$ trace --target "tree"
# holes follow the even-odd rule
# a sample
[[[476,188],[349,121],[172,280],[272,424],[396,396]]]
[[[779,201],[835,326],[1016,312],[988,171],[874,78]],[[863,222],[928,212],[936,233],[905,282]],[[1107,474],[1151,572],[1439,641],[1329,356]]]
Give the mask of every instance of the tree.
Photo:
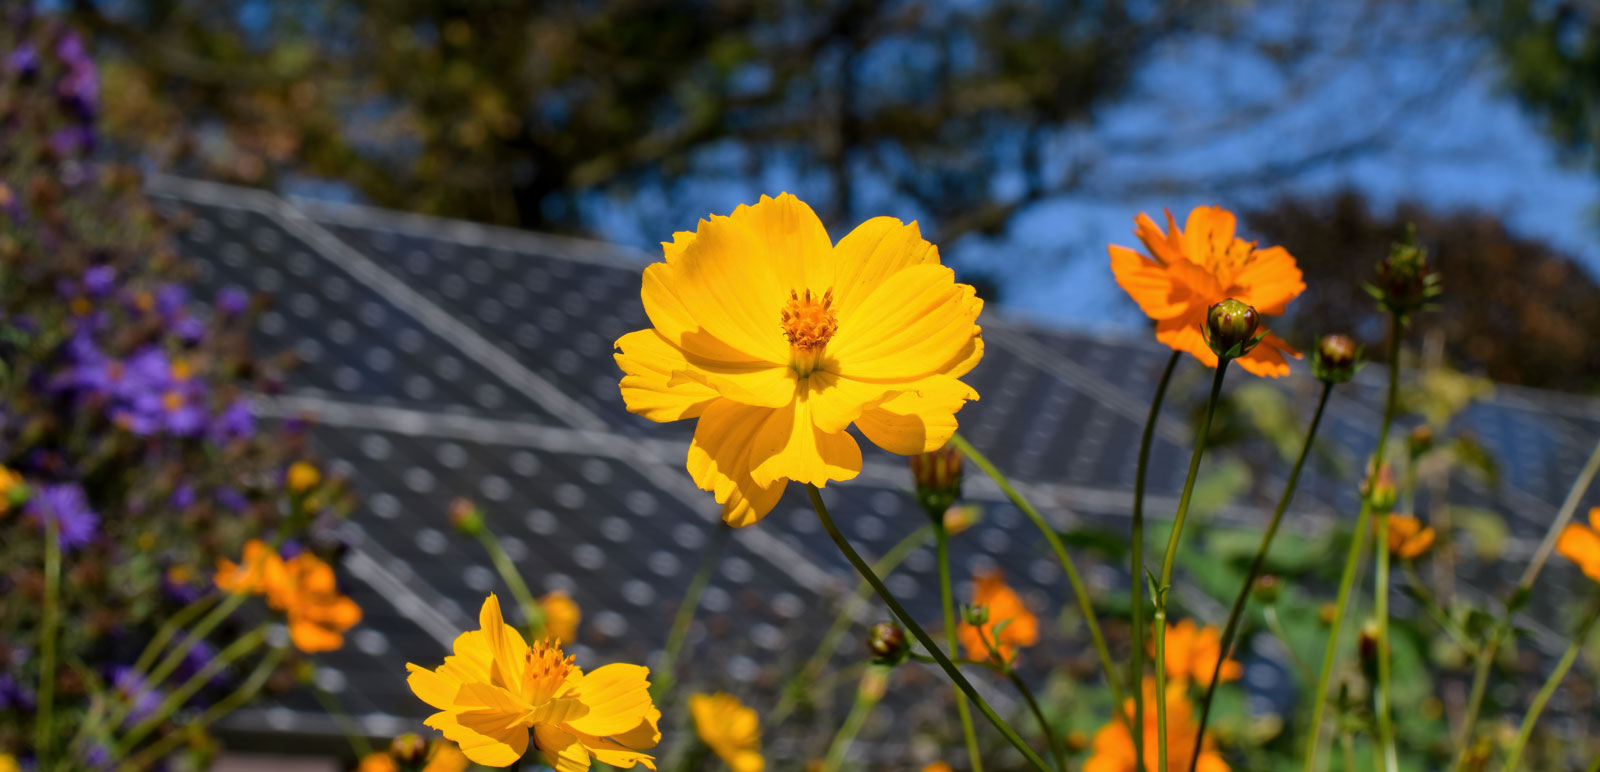
[[[1282,244],[1295,255],[1306,275],[1307,291],[1291,306],[1290,339],[1306,345],[1322,333],[1351,330],[1374,346],[1383,342],[1386,332],[1372,300],[1360,287],[1391,243],[1402,239],[1411,224],[1439,268],[1444,288],[1437,312],[1421,316],[1417,323],[1439,333],[1428,338],[1441,341],[1446,361],[1503,382],[1574,391],[1593,391],[1600,387],[1600,306],[1600,288],[1575,260],[1540,243],[1513,234],[1495,217],[1479,213],[1437,214],[1417,204],[1400,205],[1392,215],[1377,215],[1360,195],[1348,192],[1323,200],[1286,199],[1246,215],[1249,229],[1265,244]]]
[[[1600,5],[1586,0],[1470,0],[1469,4],[1478,23],[1501,60],[1505,86],[1529,112],[1539,117],[1553,139],[1576,158],[1585,159],[1600,171],[1600,85]]]

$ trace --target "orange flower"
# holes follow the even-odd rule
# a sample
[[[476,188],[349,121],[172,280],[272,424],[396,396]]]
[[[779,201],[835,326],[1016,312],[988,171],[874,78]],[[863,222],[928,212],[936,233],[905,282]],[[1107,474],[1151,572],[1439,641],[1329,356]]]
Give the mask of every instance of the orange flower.
[[[343,645],[343,632],[359,622],[362,616],[360,607],[338,591],[332,567],[311,553],[305,552],[285,561],[270,546],[259,540],[250,540],[245,546],[240,564],[220,558],[214,581],[217,587],[227,592],[266,596],[269,607],[286,613],[291,640],[296,647],[307,653],[336,650]]]
[[[1600,581],[1600,507],[1594,507],[1589,511],[1590,527],[1579,523],[1568,524],[1557,541],[1557,550],[1564,556],[1576,563],[1587,576],[1596,581]]]
[[[1136,219],[1136,233],[1150,255],[1115,245],[1108,246],[1112,269],[1118,283],[1156,324],[1156,338],[1173,349],[1188,352],[1207,365],[1215,368],[1218,360],[1202,336],[1208,306],[1231,297],[1253,306],[1262,316],[1282,315],[1288,303],[1306,288],[1294,258],[1280,246],[1263,249],[1235,237],[1236,217],[1226,209],[1202,206],[1193,209],[1181,231],[1169,211],[1165,233],[1143,212]],[[1248,371],[1259,376],[1276,377],[1290,373],[1285,355],[1300,358],[1300,354],[1270,332],[1252,351],[1236,361]]]
[[[1430,527],[1423,526],[1420,520],[1414,517],[1392,514],[1387,518],[1388,528],[1388,548],[1391,553],[1403,559],[1413,559],[1428,551],[1435,539],[1435,531]]]
[[[1168,684],[1166,692],[1168,766],[1164,772],[1188,772],[1198,727],[1183,684]],[[1136,749],[1126,723],[1114,718],[1097,730],[1092,743],[1092,755],[1083,767],[1084,772],[1138,772]],[[1157,748],[1160,742],[1157,712],[1149,707],[1144,712],[1143,741],[1145,749],[1145,772],[1159,772]],[[1208,734],[1203,745],[1196,769],[1200,772],[1229,772],[1230,768],[1216,751]],[[1146,678],[1143,685],[1145,703],[1153,703],[1156,698],[1155,679]],[[1134,712],[1134,701],[1130,698],[1123,704],[1130,723]]]
[[[1221,630],[1214,626],[1199,627],[1190,619],[1182,619],[1177,624],[1167,626],[1165,639],[1166,671],[1169,678],[1176,682],[1193,681],[1203,687],[1208,687],[1214,670],[1221,655]],[[1230,659],[1221,664],[1220,677],[1224,682],[1236,680],[1242,675],[1242,665]]]
[[[1030,647],[1038,641],[1038,618],[1026,608],[1018,594],[1006,584],[1001,571],[995,570],[974,576],[973,606],[983,606],[987,613],[987,621],[980,627],[963,623],[959,631],[959,637],[969,659],[986,661],[992,657],[991,646],[998,640],[999,653],[1004,660],[1011,661],[1017,647]]]
[[[224,592],[261,595],[265,594],[270,581],[281,581],[282,560],[265,542],[253,538],[244,545],[241,561],[237,564],[226,558],[219,558],[214,579],[215,585]]]

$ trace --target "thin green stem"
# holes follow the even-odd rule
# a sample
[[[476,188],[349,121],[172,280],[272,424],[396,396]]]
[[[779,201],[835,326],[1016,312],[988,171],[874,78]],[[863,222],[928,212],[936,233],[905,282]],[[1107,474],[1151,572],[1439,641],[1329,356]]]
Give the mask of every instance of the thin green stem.
[[[359,760],[374,752],[366,734],[355,721],[338,697],[320,686],[313,677],[307,684],[314,697],[328,715],[332,716],[338,724],[353,752]]]
[[[1177,553],[1216,407],[1220,399],[1221,389],[1230,360],[1226,358],[1219,358],[1203,418],[1196,435],[1189,465],[1163,558],[1160,579],[1155,591],[1156,617],[1153,629],[1157,651],[1155,668],[1158,727],[1158,769],[1168,769],[1168,745],[1166,699],[1165,627],[1167,618],[1166,605]]]
[[[1356,768],[1355,763],[1354,741],[1351,732],[1347,731],[1340,731],[1340,742],[1345,772],[1355,772]]]
[[[957,628],[951,578],[948,534],[941,517],[934,517],[932,526],[935,535],[942,610],[945,630],[946,644],[952,655],[957,651]],[[956,707],[973,772],[982,772],[982,760],[969,705],[958,687],[955,691]]]
[[[1194,772],[1197,767],[1214,696],[1219,682],[1222,668],[1229,656],[1246,606],[1255,583],[1262,573],[1271,546],[1289,504],[1292,500],[1304,465],[1312,447],[1333,387],[1333,382],[1324,382],[1321,394],[1299,454],[1292,468],[1282,493],[1231,609],[1222,634],[1220,645],[1221,654],[1217,659],[1202,701],[1194,748],[1189,769]]]
[[[1561,533],[1573,517],[1584,495],[1600,469],[1600,443],[1598,441],[1587,462],[1574,481],[1556,517],[1552,522],[1540,546],[1503,609],[1497,623],[1485,643],[1479,650],[1466,713],[1454,739],[1457,749],[1457,754],[1451,768],[1452,772],[1459,770],[1465,762],[1473,729],[1476,723],[1486,692],[1491,669],[1501,644],[1511,628],[1511,617],[1525,601]]]
[[[1023,698],[1039,725],[1041,731],[1045,737],[1053,755],[1059,772],[1067,772],[1067,764],[1064,750],[1058,737],[1050,724],[1031,690],[1014,668],[1006,667],[1006,675]]]
[[[194,720],[187,723],[184,729],[190,731],[201,730],[252,700],[265,683],[287,652],[286,648],[277,647],[270,650],[240,687],[210,707]],[[172,752],[186,737],[185,731],[177,731],[166,735],[121,765],[118,772],[138,772],[149,767]]]
[[[517,602],[524,618],[527,633],[531,639],[543,638],[545,619],[542,606],[533,596],[524,579],[494,533],[485,524],[475,530],[474,534],[490,558],[497,572]]]
[[[670,691],[675,681],[677,661],[704,592],[731,532],[732,527],[723,522],[719,522],[679,605],[665,646],[655,669],[656,678],[651,690],[658,702],[660,697]]]
[[[1382,761],[1381,770],[1398,770],[1398,764],[1391,713],[1391,670],[1388,633],[1391,553],[1386,544],[1390,512],[1378,512],[1375,527],[1376,574],[1374,590],[1374,611],[1378,626],[1377,647],[1377,686],[1373,696],[1377,729],[1378,751]]]
[[[1116,706],[1125,704],[1117,669],[1105,640],[1087,587],[1059,536],[1035,507],[1017,491],[1006,476],[958,432],[949,440],[952,444],[984,471],[1009,499],[1016,506],[1030,519],[1052,548],[1069,581]],[[1126,712],[1118,710],[1118,714],[1127,720]]]
[[[830,627],[811,656],[790,680],[789,687],[785,689],[772,713],[763,720],[775,727],[789,716],[798,701],[795,695],[796,690],[813,688],[828,662],[837,650],[841,640],[872,593],[872,587],[862,579],[849,597],[844,600]],[[932,533],[933,525],[920,527],[909,534],[882,556],[874,566],[874,571],[881,576],[889,575],[913,552],[924,545]]]
[[[1414,595],[1419,599],[1430,616],[1464,651],[1476,653],[1477,646],[1460,627],[1451,620],[1432,592],[1422,580],[1410,562],[1402,562],[1402,568]]]
[[[1533,701],[1509,751],[1505,772],[1516,772],[1520,765],[1521,757],[1544,708],[1576,660],[1600,615],[1599,603],[1586,616],[1562,658]]]
[[[851,746],[858,735],[872,709],[881,701],[881,688],[872,685],[872,681],[885,679],[889,677],[888,667],[876,665],[870,667],[863,675],[861,685],[857,690],[856,697],[851,709],[829,746],[822,767],[823,772],[836,772],[840,769]]]
[[[1339,641],[1350,589],[1354,582],[1373,513],[1370,495],[1363,495],[1360,514],[1341,580],[1340,591],[1314,699],[1313,715],[1306,756],[1306,772],[1314,772],[1320,744],[1322,720],[1330,677]],[[1387,601],[1388,600],[1386,530],[1380,535],[1377,547],[1383,567],[1381,580],[1374,592],[1381,595],[1379,621],[1379,641],[1380,681],[1375,698],[1378,704],[1380,742],[1387,757],[1393,751],[1392,732],[1388,714],[1387,652],[1388,644]],[[1374,486],[1383,464],[1390,432],[1398,405],[1400,342],[1399,337],[1404,325],[1404,315],[1391,312],[1389,349],[1387,358],[1388,384],[1384,412],[1369,472]],[[1381,743],[1386,735],[1392,742]]]
[[[1149,458],[1162,404],[1172,376],[1182,352],[1175,349],[1170,356],[1156,388],[1143,430],[1137,457],[1131,517],[1130,594],[1132,641],[1130,669],[1130,688],[1134,695],[1133,726],[1143,726],[1144,716],[1143,687],[1145,632],[1144,613],[1146,598],[1144,582],[1145,571],[1143,554],[1144,544],[1144,528],[1143,505]],[[1136,760],[1136,769],[1145,770],[1143,731],[1132,731]]]
[[[197,690],[204,686],[238,659],[252,651],[266,641],[267,625],[263,624],[233,642],[192,676],[182,685],[168,694],[152,714],[129,730],[113,747],[111,758],[121,758],[146,738],[150,733],[184,706]]]
[[[1280,619],[1275,605],[1268,605],[1263,610],[1263,616],[1268,628],[1282,643],[1296,671],[1307,685],[1315,680],[1316,675],[1305,661],[1294,649]]]
[[[960,671],[876,575],[840,532],[830,516],[817,488],[809,482],[806,486],[809,498],[822,526],[836,546],[857,571],[873,588],[900,621],[929,653],[937,659],[940,666],[984,716],[1029,763],[1040,772],[1049,772],[1047,765],[989,705]]]
[[[52,512],[45,515],[44,574],[45,586],[38,647],[40,658],[40,679],[38,691],[34,746],[39,769],[50,769],[53,752],[53,705],[56,677],[57,629],[59,625],[61,554],[59,516]]]

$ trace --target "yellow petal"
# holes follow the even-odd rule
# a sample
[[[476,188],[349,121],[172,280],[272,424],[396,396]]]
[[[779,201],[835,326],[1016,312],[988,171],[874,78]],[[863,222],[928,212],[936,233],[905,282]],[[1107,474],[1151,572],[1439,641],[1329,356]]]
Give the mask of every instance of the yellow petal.
[[[765,766],[764,757],[759,751],[748,750],[735,753],[732,758],[726,760],[733,772],[762,772]]]
[[[906,224],[892,217],[877,217],[862,223],[842,239],[833,249],[837,272],[833,283],[835,306],[841,318],[850,316],[877,286],[902,269],[927,263],[939,264],[938,248],[922,239],[917,223]]]
[[[515,689],[521,682],[529,649],[518,631],[504,623],[500,605],[497,596],[491,593],[486,599],[480,610],[480,625],[484,634],[481,640],[487,648],[487,652],[492,663],[490,669],[490,683]]]
[[[507,724],[502,716],[489,711],[470,711],[465,713],[447,712],[436,713],[425,721],[425,725],[441,731],[446,738],[456,743],[471,761],[485,766],[506,767],[516,763],[526,751],[529,739],[527,727],[515,724]]]
[[[653,756],[633,749],[607,738],[584,735],[578,732],[575,739],[591,754],[602,763],[618,768],[631,768],[637,764],[651,770],[656,770]]]
[[[779,407],[794,400],[798,389],[795,371],[786,365],[776,365],[764,362],[728,363],[716,363],[695,359],[688,362],[684,368],[673,372],[668,381],[669,387],[698,385],[709,389],[716,394],[747,405],[767,407]]]
[[[609,736],[631,730],[643,722],[649,721],[652,714],[657,715],[649,694],[648,669],[637,665],[614,663],[599,668],[586,674],[578,685],[579,698],[589,709],[586,716],[565,722],[569,728],[580,733],[599,736]]]
[[[902,393],[878,406],[864,411],[856,420],[856,425],[869,440],[883,449],[902,455],[913,455],[936,450],[946,444],[957,429],[955,414],[967,401],[978,399],[977,393],[961,381],[947,376],[932,376],[916,383],[913,390]]]
[[[590,768],[589,753],[573,734],[556,726],[540,725],[534,728],[534,740],[547,765],[557,772],[584,772]]]
[[[742,480],[738,481],[723,504],[722,520],[732,527],[745,527],[759,521],[773,509],[781,498],[789,480],[785,479],[778,480],[767,486],[758,486],[748,476]]]
[[[416,696],[436,709],[447,710],[454,706],[454,699],[462,683],[450,679],[435,671],[407,662],[408,679],[407,683]]]
[[[757,204],[738,206],[728,219],[749,229],[766,248],[766,259],[770,261],[781,283],[793,290],[802,291],[808,288],[820,293],[835,284],[833,246],[824,226],[810,207],[793,195],[783,192],[776,199],[763,195]]]
[[[936,373],[968,349],[979,330],[974,322],[983,305],[970,286],[955,284],[952,270],[938,265],[919,265],[899,271],[884,282],[849,316],[840,315],[838,330],[827,351],[838,362],[835,373],[860,380],[909,380]]]
[[[717,392],[702,383],[686,382],[672,383],[672,373],[689,367],[684,354],[652,328],[626,334],[615,343],[615,360],[625,374],[620,387],[622,397],[629,411],[659,422],[673,421],[698,416],[709,403],[717,397]]]
[[[755,434],[756,446],[751,455],[751,477],[757,485],[770,485],[781,479],[789,479],[822,487],[830,480],[846,480],[854,478],[861,470],[861,452],[855,440],[846,432],[825,433],[814,425],[808,401],[802,400],[788,407],[772,410]]]
[[[779,280],[777,261],[768,251],[767,246],[747,227],[729,218],[717,217],[700,223],[696,237],[683,248],[673,262],[649,265],[644,272],[642,298],[648,317],[662,335],[688,355],[724,362],[759,360],[777,363],[787,362],[788,346],[780,332],[778,316],[793,287]]]
[[[877,405],[895,395],[900,389],[898,384],[878,382],[866,382],[840,376],[830,372],[819,370],[811,373],[804,385],[809,390],[806,399],[810,406],[815,424],[820,431],[834,433],[844,431],[866,409]]]
[[[757,444],[757,434],[775,409],[744,405],[725,398],[711,404],[701,416],[687,456],[687,468],[692,478],[701,489],[713,492],[716,500],[724,505],[724,518],[730,525],[741,526],[755,522],[771,510],[781,496],[784,485],[780,480],[759,486],[751,477],[752,454]]]

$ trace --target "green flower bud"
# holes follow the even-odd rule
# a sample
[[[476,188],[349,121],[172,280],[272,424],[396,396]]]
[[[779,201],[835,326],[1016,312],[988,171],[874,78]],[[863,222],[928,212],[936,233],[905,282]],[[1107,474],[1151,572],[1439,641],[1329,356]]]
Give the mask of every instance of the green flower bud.
[[[484,525],[482,513],[471,500],[463,498],[456,498],[451,503],[448,514],[449,522],[460,532],[467,535],[476,535],[482,531]]]
[[[414,733],[408,733],[397,736],[392,740],[389,750],[393,758],[401,765],[408,768],[417,765],[425,759],[427,754],[427,742],[420,736]]]
[[[1412,458],[1418,457],[1428,452],[1433,447],[1434,435],[1432,428],[1426,424],[1420,424],[1412,429],[1408,436],[1408,448]]]
[[[1323,336],[1312,356],[1312,369],[1315,377],[1325,382],[1336,384],[1349,381],[1362,365],[1360,361],[1362,347],[1349,337],[1341,334]]]
[[[940,518],[961,495],[963,458],[961,453],[953,447],[946,446],[938,450],[909,457],[908,461],[919,503],[931,517]]]
[[[1280,593],[1281,581],[1273,574],[1264,574],[1258,578],[1253,588],[1254,595],[1261,603],[1269,605],[1276,602]]]
[[[1251,305],[1230,297],[1209,307],[1204,331],[1207,343],[1220,359],[1233,359],[1244,355],[1254,348],[1265,334],[1260,328],[1260,315]]]
[[[1369,465],[1368,476],[1362,487],[1362,494],[1367,497],[1373,512],[1386,513],[1392,510],[1397,500],[1397,493],[1394,478],[1390,467],[1386,462],[1374,475]]]
[[[1408,230],[1405,240],[1392,245],[1389,254],[1378,264],[1374,282],[1366,287],[1367,291],[1377,299],[1382,307],[1393,313],[1403,315],[1426,309],[1431,301],[1441,293],[1438,274],[1429,264],[1426,250],[1416,243],[1415,232],[1413,228]]]
[[[880,622],[871,627],[867,641],[867,645],[875,664],[886,665],[896,665],[904,661],[909,655],[910,649],[903,629],[896,622]]]
[[[977,627],[981,627],[989,622],[989,611],[986,605],[978,604],[974,605],[963,605],[961,610],[963,621],[968,624]]]

